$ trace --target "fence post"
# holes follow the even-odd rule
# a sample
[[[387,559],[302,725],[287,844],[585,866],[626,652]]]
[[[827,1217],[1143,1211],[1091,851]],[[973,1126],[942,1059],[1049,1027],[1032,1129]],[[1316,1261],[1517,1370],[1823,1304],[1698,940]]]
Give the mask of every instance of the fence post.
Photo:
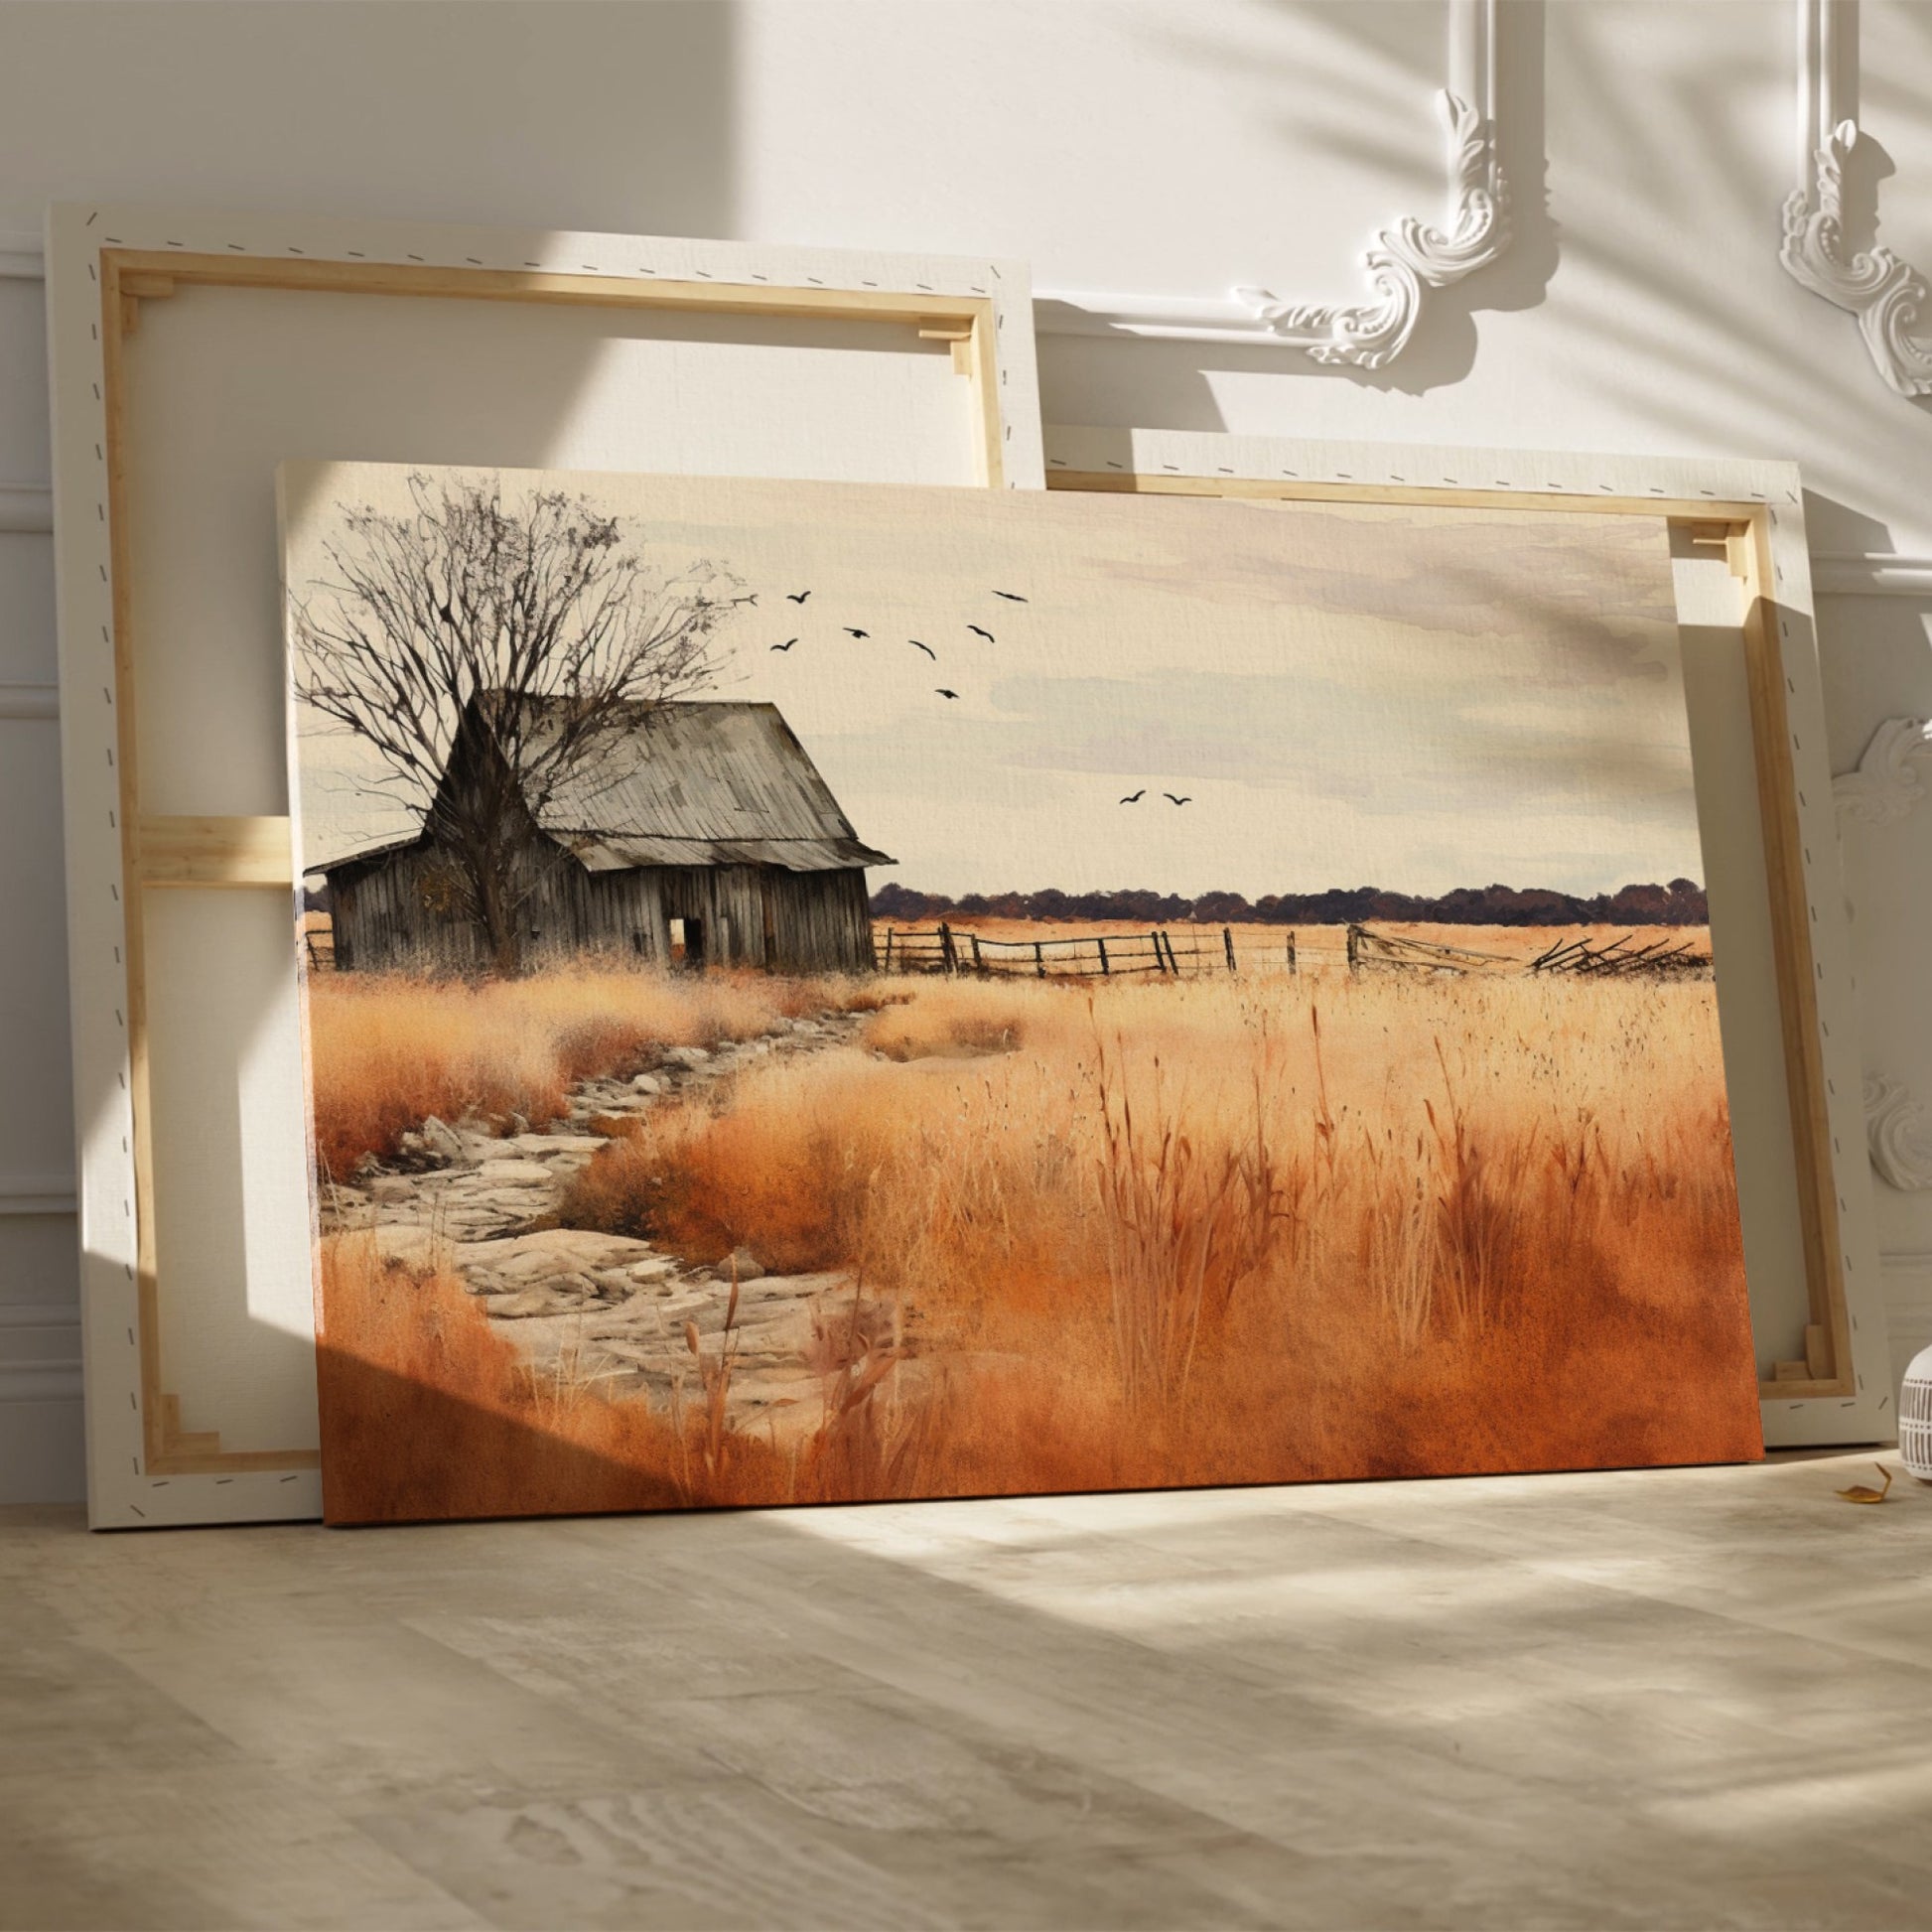
[[[1298,973],[1296,933],[1292,928],[1287,935],[1286,948],[1287,970],[1292,976]]]
[[[1035,940],[1034,946],[1035,956],[1036,976],[1043,978],[1046,974],[1041,941]]]
[[[985,970],[982,958],[980,938],[976,930],[968,933],[972,951],[975,976],[985,977]]]
[[[1159,932],[1151,929],[1149,935],[1158,971],[1164,974],[1167,970],[1165,957],[1161,944]]]
[[[893,954],[895,934],[895,928],[889,927],[886,937],[885,962],[883,970],[889,974],[893,969]]]
[[[1236,955],[1230,926],[1224,924],[1222,932],[1228,968],[1231,974],[1237,972]]]
[[[1346,958],[1349,971],[1354,972],[1358,966],[1358,935],[1361,929],[1356,925],[1351,923],[1346,926]]]
[[[949,975],[955,975],[957,971],[957,958],[953,935],[949,926],[945,921],[941,921],[938,929],[941,942],[942,969]]]
[[[1096,936],[1096,942],[1100,965],[1103,976],[1110,976],[1110,965],[1104,936]]]

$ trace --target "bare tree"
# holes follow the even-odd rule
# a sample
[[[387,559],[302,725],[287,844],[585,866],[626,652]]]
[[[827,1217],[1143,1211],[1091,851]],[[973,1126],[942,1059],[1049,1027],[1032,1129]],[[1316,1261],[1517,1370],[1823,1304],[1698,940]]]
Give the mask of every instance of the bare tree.
[[[451,909],[479,923],[496,971],[516,972],[529,875],[516,861],[532,825],[562,786],[595,783],[595,765],[613,731],[634,721],[638,707],[665,703],[703,687],[711,676],[710,638],[732,610],[734,582],[704,565],[667,583],[624,546],[618,519],[565,492],[537,492],[507,509],[496,479],[440,481],[412,475],[413,515],[344,505],[344,535],[326,548],[337,577],[293,605],[298,698],[374,750],[381,769],[370,788],[422,811],[427,834],[450,855]],[[465,782],[447,782],[454,761]]]

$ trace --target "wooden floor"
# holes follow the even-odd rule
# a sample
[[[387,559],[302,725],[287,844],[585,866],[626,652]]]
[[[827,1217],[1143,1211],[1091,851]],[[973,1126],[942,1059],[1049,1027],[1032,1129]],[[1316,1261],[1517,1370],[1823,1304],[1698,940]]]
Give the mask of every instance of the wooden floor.
[[[1734,1469],[346,1532],[292,1527],[88,1537],[72,1512],[0,1511],[0,1922],[11,1927],[617,1927],[1932,1926],[1932,1491],[1905,1480],[1881,1510],[1846,1506],[1831,1491],[1869,1472],[1870,1456]]]

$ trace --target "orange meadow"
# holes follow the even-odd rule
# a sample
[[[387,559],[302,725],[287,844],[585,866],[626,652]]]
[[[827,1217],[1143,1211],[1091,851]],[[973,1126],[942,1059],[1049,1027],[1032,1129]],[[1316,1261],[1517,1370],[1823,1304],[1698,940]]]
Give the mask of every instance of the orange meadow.
[[[860,1033],[809,1055],[759,1063],[622,1125],[564,1194],[561,1224],[644,1238],[683,1266],[717,1265],[716,1311],[690,1328],[688,1393],[668,1405],[536,1379],[443,1260],[403,1269],[352,1233],[324,1243],[325,1392],[374,1515],[395,1517],[969,1494],[1747,1459],[1761,1447],[1712,982],[1621,977],[1245,971],[1197,978],[1066,981],[904,978],[815,982],[585,972],[481,988],[317,976],[311,996],[318,1147],[337,1165],[383,1147],[426,1112],[555,1114],[571,1081],[621,1060],[640,1042],[749,1037],[780,1015],[864,1012]],[[728,1258],[748,1250],[773,1275],[832,1275],[851,1318],[821,1360],[811,1429],[789,1448],[742,1424],[732,1402],[737,1307]],[[1527,957],[1554,933],[1457,927],[1449,942]],[[394,1456],[399,1430],[430,1450]]]

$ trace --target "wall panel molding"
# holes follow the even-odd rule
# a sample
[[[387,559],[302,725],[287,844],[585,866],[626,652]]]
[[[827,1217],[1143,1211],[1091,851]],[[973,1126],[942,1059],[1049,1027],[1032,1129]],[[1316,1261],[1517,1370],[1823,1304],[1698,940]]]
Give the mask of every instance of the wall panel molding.
[[[51,533],[53,528],[52,492],[49,484],[42,483],[0,483],[0,532],[17,533]]]
[[[0,279],[40,280],[44,278],[44,250],[41,236],[33,232],[0,230]]]
[[[0,720],[26,720],[49,721],[58,719],[58,687],[52,684],[0,682]]]
[[[1438,222],[1405,214],[1371,236],[1359,260],[1371,292],[1365,300],[1334,302],[1282,299],[1266,288],[1245,285],[1204,297],[1037,290],[1034,316],[1039,333],[1244,344],[1290,349],[1323,365],[1380,369],[1404,352],[1426,313],[1432,296],[1500,258],[1511,241],[1508,187],[1498,153],[1495,37],[1500,0],[1449,0],[1446,84],[1434,97],[1446,138],[1446,208]],[[39,278],[45,272],[39,236],[0,232],[0,277]]]
[[[48,1216],[71,1215],[77,1211],[76,1181],[72,1174],[0,1173],[0,1217],[35,1215]]]
[[[0,1404],[80,1400],[81,1394],[80,1316],[77,1303],[54,1304],[0,1304]]]
[[[1052,291],[1036,292],[1035,325],[1042,333],[1246,344],[1295,349],[1319,364],[1379,369],[1400,355],[1413,338],[1434,294],[1500,258],[1511,240],[1508,187],[1501,167],[1496,132],[1496,0],[1449,0],[1449,82],[1435,97],[1447,138],[1447,207],[1440,226],[1406,215],[1374,235],[1360,259],[1373,293],[1367,301],[1333,303],[1282,300],[1265,288],[1238,285],[1224,296],[1199,298]]]
[[[1932,556],[1885,552],[1820,552],[1812,557],[1814,595],[1910,597],[1932,600]]]
[[[1780,260],[1799,285],[1855,316],[1874,368],[1889,387],[1904,398],[1932,394],[1932,338],[1923,331],[1932,318],[1932,300],[1925,275],[1891,250],[1876,244],[1863,250],[1850,245],[1847,230],[1877,225],[1876,186],[1849,207],[1848,167],[1858,145],[1859,0],[1797,0],[1799,148],[1798,185],[1784,205]]]

